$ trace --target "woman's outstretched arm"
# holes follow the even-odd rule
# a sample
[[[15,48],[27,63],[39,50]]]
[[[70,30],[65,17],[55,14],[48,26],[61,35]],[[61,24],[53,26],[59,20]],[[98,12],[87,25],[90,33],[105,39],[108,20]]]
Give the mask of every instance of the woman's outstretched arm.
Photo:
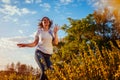
[[[58,34],[57,33],[59,29],[58,25],[55,25],[54,30],[54,36],[53,45],[58,45]]]
[[[21,43],[16,45],[21,48],[22,47],[34,47],[38,44],[39,40],[39,38],[35,38],[34,42],[30,43]]]

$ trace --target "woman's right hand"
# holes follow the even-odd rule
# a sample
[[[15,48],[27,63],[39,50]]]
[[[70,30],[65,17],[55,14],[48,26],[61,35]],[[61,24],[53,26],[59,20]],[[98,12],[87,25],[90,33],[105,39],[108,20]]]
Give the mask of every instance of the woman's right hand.
[[[17,46],[21,48],[22,47],[26,47],[26,44],[17,44]]]

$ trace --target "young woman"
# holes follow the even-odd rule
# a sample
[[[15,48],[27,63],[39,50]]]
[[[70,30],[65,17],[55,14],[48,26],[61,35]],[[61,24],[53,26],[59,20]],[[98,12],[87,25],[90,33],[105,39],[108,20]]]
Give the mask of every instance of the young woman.
[[[35,52],[35,59],[38,64],[40,68],[41,75],[40,76],[40,80],[47,80],[47,77],[44,72],[47,68],[52,69],[53,69],[52,66],[52,64],[50,60],[50,57],[53,53],[53,45],[57,45],[58,43],[58,34],[57,36],[58,29],[58,25],[55,25],[54,30],[53,28],[53,32],[50,28],[52,24],[52,21],[47,17],[43,17],[38,26],[39,26],[39,27],[35,36],[35,40],[31,43],[26,44],[24,43],[17,44],[17,46],[22,47],[35,47],[37,44],[37,48]]]

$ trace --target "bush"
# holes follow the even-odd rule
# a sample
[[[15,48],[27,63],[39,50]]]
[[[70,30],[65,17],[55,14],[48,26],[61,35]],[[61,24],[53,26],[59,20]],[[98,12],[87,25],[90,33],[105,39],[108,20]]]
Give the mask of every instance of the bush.
[[[85,51],[85,49],[83,54],[73,54],[72,59],[71,57],[70,62],[66,62],[65,60],[58,63],[58,62],[55,63],[54,66],[54,71],[47,70],[46,73],[48,76],[49,80],[119,80],[120,78],[120,50],[113,45],[111,41],[110,43],[112,48],[112,50],[107,49],[104,47],[102,47],[102,51],[100,51],[98,47],[94,42],[95,50],[95,51],[92,50],[88,44],[88,51]],[[59,56],[57,55],[59,54],[54,54],[53,56],[55,62],[55,58],[54,56]],[[120,43],[118,40],[117,42],[120,47],[119,43]],[[57,57],[56,57],[57,62],[58,61]],[[89,56],[88,54],[89,51]],[[68,57],[70,56],[65,56]]]

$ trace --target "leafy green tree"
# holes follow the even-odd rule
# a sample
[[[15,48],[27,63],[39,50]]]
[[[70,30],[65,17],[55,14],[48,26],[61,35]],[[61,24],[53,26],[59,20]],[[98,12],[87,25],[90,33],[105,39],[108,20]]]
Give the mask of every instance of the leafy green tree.
[[[117,18],[113,18],[116,16],[108,9],[106,8],[102,11],[100,10],[96,11],[92,14],[90,14],[84,18],[80,19],[81,20],[77,19],[68,18],[70,24],[68,25],[64,24],[62,27],[62,29],[67,33],[67,37],[66,35],[63,40],[64,40],[62,45],[63,45],[60,50],[61,54],[63,60],[65,60],[69,62],[70,59],[73,58],[73,54],[80,54],[85,53],[82,51],[86,50],[86,53],[87,51],[89,55],[87,44],[88,45],[90,45],[91,49],[95,51],[95,46],[94,48],[93,42],[97,42],[96,43],[99,47],[100,51],[102,51],[102,47],[106,47],[104,48],[112,50],[111,48],[112,48],[110,44],[110,41],[112,41],[114,46],[116,46],[119,50],[118,44],[116,42],[117,39],[119,39],[120,35],[117,34],[119,34],[117,30],[115,28],[113,24],[115,24],[115,21],[117,21]]]
[[[80,20],[76,20],[69,18],[68,19],[70,23],[70,24],[69,26],[65,24],[65,25],[62,26],[62,28],[67,34],[68,35],[64,38],[65,42],[64,40],[64,45],[65,46],[61,47],[62,57],[64,59],[68,60],[68,61],[72,58],[74,53],[77,54],[83,53],[83,52],[85,48],[87,52],[87,44],[90,44],[91,39],[92,40],[100,39],[102,38],[98,35],[96,35],[95,30],[95,21],[93,15],[94,14],[89,14],[87,17]]]

